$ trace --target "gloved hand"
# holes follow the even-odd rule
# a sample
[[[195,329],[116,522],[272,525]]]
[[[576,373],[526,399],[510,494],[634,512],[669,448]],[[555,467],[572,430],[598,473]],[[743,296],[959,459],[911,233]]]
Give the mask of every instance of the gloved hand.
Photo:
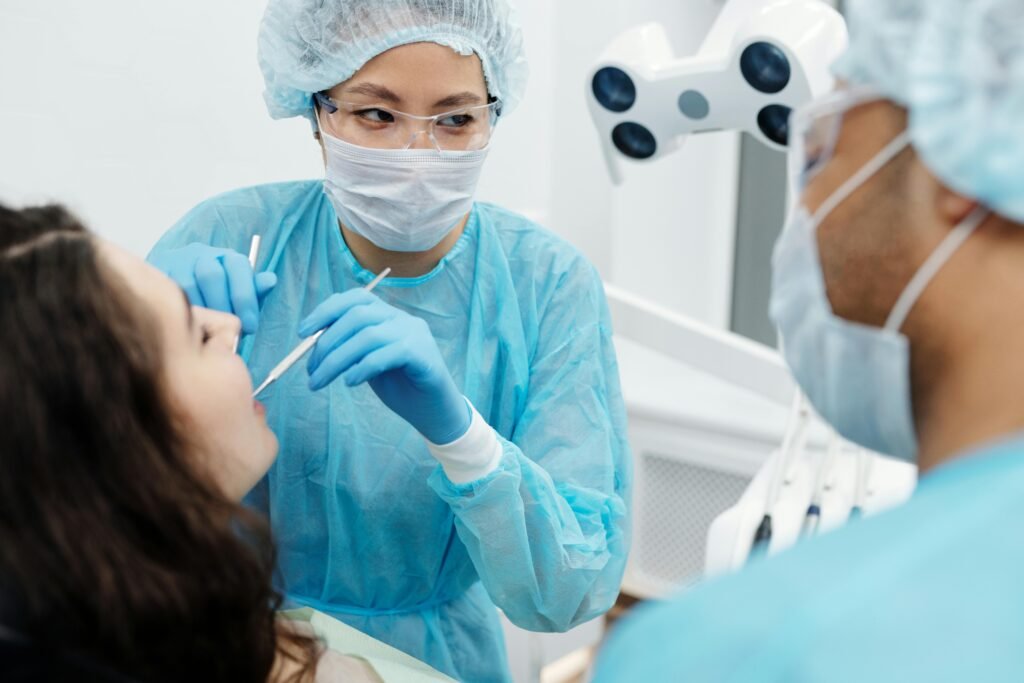
[[[456,387],[426,322],[390,306],[376,296],[361,289],[354,289],[344,293],[333,295],[317,307],[299,326],[299,334],[306,338],[321,329],[327,328],[316,344],[308,361],[311,389],[317,391],[341,377],[349,387],[367,382],[385,404],[434,444],[449,444],[464,435],[469,427],[472,415],[468,403]]]
[[[174,280],[183,288],[192,304],[236,315],[241,321],[243,334],[253,334],[258,327],[260,305],[264,297],[273,289],[277,282],[277,276],[271,272],[254,273],[246,257],[238,252],[197,243],[157,254],[150,258],[150,263]]]

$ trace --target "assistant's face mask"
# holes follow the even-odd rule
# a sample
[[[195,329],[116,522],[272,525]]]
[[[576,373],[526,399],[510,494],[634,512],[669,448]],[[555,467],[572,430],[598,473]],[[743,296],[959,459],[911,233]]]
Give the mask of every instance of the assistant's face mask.
[[[321,127],[320,132],[326,154],[325,189],[339,218],[344,225],[382,249],[401,252],[427,251],[438,245],[458,224],[471,209],[482,168],[489,148],[473,151],[460,151],[372,149],[356,146],[325,133]]]
[[[914,276],[897,301],[883,329],[844,320],[833,313],[827,296],[816,237],[817,229],[831,212],[910,144],[909,134],[903,133],[845,183],[812,216],[799,205],[780,236],[774,251],[771,316],[780,331],[785,359],[812,405],[843,437],[866,448],[911,462],[917,461],[917,439],[912,406],[909,341],[900,331],[912,308],[933,277],[988,215],[982,208],[975,211],[944,240]]]

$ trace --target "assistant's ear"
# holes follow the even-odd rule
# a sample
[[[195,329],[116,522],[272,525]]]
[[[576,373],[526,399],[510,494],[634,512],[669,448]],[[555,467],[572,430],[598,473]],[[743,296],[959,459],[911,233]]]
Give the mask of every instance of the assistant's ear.
[[[950,189],[940,182],[935,197],[936,204],[935,209],[938,216],[946,223],[951,226],[959,225],[980,205],[977,201]]]

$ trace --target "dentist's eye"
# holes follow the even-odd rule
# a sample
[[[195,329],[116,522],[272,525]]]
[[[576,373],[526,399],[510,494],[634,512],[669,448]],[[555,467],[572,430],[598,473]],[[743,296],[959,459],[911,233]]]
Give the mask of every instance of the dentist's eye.
[[[395,117],[389,112],[379,109],[368,109],[355,112],[355,115],[371,123],[391,123],[395,122]]]
[[[438,125],[448,128],[460,128],[469,126],[474,122],[474,118],[472,115],[464,114],[459,114],[457,115],[453,115],[439,121]]]

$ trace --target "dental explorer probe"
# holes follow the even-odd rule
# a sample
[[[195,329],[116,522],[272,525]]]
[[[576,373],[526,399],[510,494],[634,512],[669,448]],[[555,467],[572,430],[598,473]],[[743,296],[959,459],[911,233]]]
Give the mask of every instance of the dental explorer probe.
[[[253,393],[254,399],[280,377],[306,354],[312,348],[323,333],[327,330],[329,325],[304,340],[276,366],[272,369],[265,380]],[[372,292],[380,282],[384,280],[391,272],[391,268],[385,268],[363,289],[367,292]]]
[[[251,269],[255,270],[256,261],[258,256],[261,239],[260,234],[254,234],[251,240],[250,249],[248,257],[248,261]],[[239,344],[241,337],[241,332],[235,338],[233,348],[233,352],[237,353]]]

